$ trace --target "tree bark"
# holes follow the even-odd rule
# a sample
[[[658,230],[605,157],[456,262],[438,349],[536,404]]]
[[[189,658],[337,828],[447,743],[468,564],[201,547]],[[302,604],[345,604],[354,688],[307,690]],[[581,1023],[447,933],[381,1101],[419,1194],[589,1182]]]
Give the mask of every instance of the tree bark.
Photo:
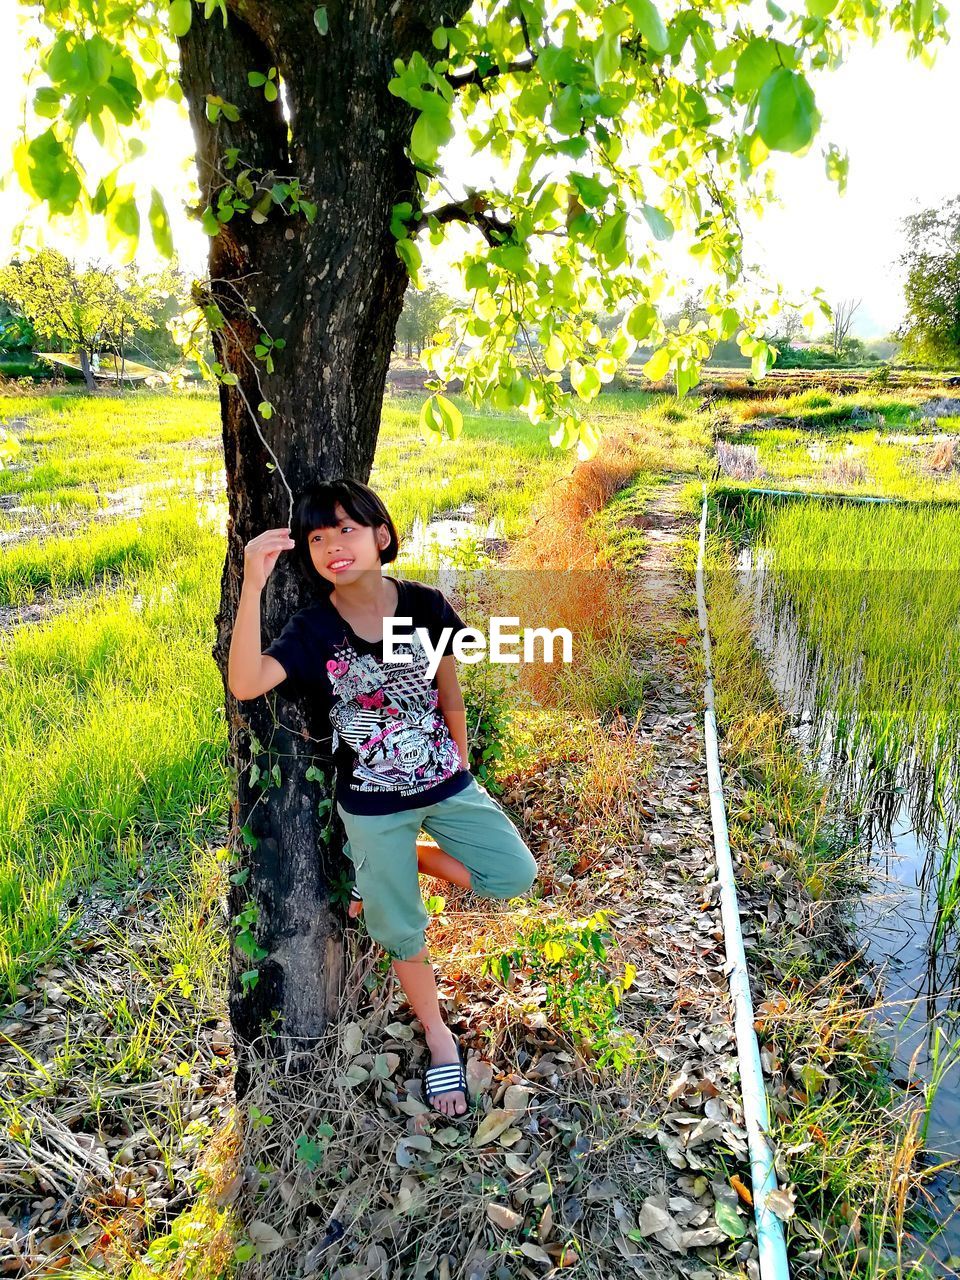
[[[210,240],[209,291],[227,321],[213,336],[216,359],[240,381],[219,387],[229,513],[214,656],[223,677],[231,764],[237,774],[229,844],[247,878],[228,891],[231,945],[229,1006],[238,1052],[237,1094],[243,1097],[258,1049],[267,1043],[297,1055],[335,1017],[342,978],[344,913],[329,904],[331,881],[347,865],[332,795],[332,770],[306,735],[329,731],[329,726],[308,726],[305,707],[270,696],[238,704],[226,686],[226,659],[241,586],[244,546],[257,532],[289,524],[289,500],[280,471],[295,495],[309,482],[342,475],[366,481],[372,466],[389,363],[408,278],[390,230],[391,206],[404,198],[420,205],[414,171],[404,152],[416,112],[386,90],[396,56],[408,56],[413,37],[430,57],[432,27],[389,18],[376,0],[346,8],[328,4],[330,30],[321,37],[313,23],[314,4],[232,0],[226,29],[217,13],[207,22],[195,6],[192,27],[181,43],[181,76],[197,144],[198,173],[204,201],[216,209],[216,192],[230,175],[224,163],[228,147],[240,149],[237,167],[299,180],[318,209],[314,223],[274,208],[261,226],[239,212]],[[312,595],[284,555],[271,576],[264,598],[264,646]],[[235,919],[250,901],[258,908],[252,931],[267,955],[257,966],[236,944]],[[283,80],[284,94],[273,105],[247,83],[247,72],[274,66]],[[263,332],[286,341],[272,376],[253,355],[255,342]],[[205,95],[216,94],[239,108],[239,121],[208,121]],[[274,416],[258,424],[279,465],[277,472],[253,421],[262,400],[271,401]],[[250,785],[250,763],[255,760],[263,779],[279,764],[280,786]],[[256,984],[244,991],[242,973],[258,967]],[[320,782],[305,778],[311,764],[320,771]],[[254,1051],[252,1042],[268,1030],[273,1034]]]
[[[96,389],[96,383],[92,372],[89,354],[82,346],[79,350],[80,365],[87,389],[92,391]]]

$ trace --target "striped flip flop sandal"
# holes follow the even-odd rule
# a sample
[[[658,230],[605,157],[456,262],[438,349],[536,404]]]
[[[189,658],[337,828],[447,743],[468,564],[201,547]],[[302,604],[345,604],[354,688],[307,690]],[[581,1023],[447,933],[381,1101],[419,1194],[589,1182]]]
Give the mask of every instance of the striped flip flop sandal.
[[[462,1121],[470,1118],[470,1101],[466,1079],[465,1064],[459,1037],[452,1032],[458,1057],[457,1062],[428,1066],[422,1073],[426,1100],[429,1104],[437,1095],[458,1090],[462,1091],[467,1105],[463,1113],[453,1112],[443,1118],[454,1121]],[[440,1115],[445,1115],[436,1108],[432,1108]]]

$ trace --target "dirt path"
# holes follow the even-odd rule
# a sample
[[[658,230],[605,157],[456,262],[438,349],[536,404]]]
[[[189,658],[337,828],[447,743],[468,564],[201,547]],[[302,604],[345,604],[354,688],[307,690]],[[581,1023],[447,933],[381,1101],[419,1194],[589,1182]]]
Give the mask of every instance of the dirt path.
[[[694,593],[676,564],[682,540],[695,535],[695,519],[681,507],[682,481],[662,487],[644,513],[648,546],[638,571],[638,606],[650,644],[639,664],[647,679],[639,742],[653,761],[642,802],[650,815],[636,861],[609,891],[621,908],[617,923],[624,932],[635,928],[633,961],[638,969],[636,995],[623,1007],[646,1012],[646,1036],[663,1066],[666,1090],[651,1104],[649,1118],[663,1157],[658,1188],[644,1200],[637,1226],[666,1252],[655,1274],[709,1276],[716,1246],[729,1243],[729,1236],[717,1223],[718,1200],[736,1212],[743,1207],[728,1181],[713,1181],[711,1174],[720,1166],[717,1145],[736,1153],[744,1181],[748,1183],[745,1133],[736,1078],[735,1038],[730,1013],[704,760],[701,705],[687,647],[699,644],[691,611]],[[735,1250],[741,1264],[757,1255],[748,1237]]]

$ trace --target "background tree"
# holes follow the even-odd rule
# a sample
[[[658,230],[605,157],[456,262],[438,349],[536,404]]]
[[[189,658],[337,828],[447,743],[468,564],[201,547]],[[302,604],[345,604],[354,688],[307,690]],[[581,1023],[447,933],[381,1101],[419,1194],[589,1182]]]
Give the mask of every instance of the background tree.
[[[30,353],[42,341],[30,321],[17,310],[7,299],[0,297],[0,352],[9,353]]]
[[[110,274],[110,304],[101,329],[103,344],[113,351],[117,358],[117,382],[122,382],[129,346],[140,338],[160,329],[164,320],[167,301],[172,297],[179,311],[182,294],[178,296],[178,288],[182,288],[176,271],[171,265],[159,274],[143,275],[131,264]]]
[[[941,207],[928,209],[902,220],[907,246],[898,263],[905,271],[904,289],[906,316],[896,336],[902,342],[901,357],[942,368],[960,368],[960,195],[945,202]]]
[[[39,336],[63,340],[70,350],[79,354],[81,369],[88,388],[94,389],[93,365],[115,294],[113,271],[109,266],[93,265],[80,270],[60,251],[45,249],[20,262],[15,261],[0,271],[0,293],[30,324]]]
[[[368,478],[376,445],[386,376],[407,284],[420,287],[423,237],[437,246],[453,223],[467,228],[474,242],[460,258],[468,300],[453,306],[440,339],[422,352],[433,377],[420,419],[425,429],[457,435],[461,416],[442,391],[455,378],[471,401],[518,409],[552,428],[551,441],[588,455],[598,438],[582,411],[640,343],[653,348],[644,370],[657,380],[672,370],[681,395],[694,385],[714,341],[736,337],[759,377],[770,355],[760,336],[765,302],[744,270],[739,212],[764,200],[768,155],[810,149],[821,123],[808,73],[840,64],[852,33],[900,30],[915,56],[942,33],[947,10],[933,0],[889,4],[808,0],[802,7],[759,10],[712,0],[662,16],[653,0],[573,0],[561,7],[534,0],[413,0],[307,3],[302,0],[177,0],[149,5],[42,0],[30,100],[13,168],[22,184],[56,214],[100,213],[118,250],[135,247],[144,209],[157,247],[173,248],[163,193],[137,190],[126,166],[141,150],[141,120],[153,99],[185,93],[194,134],[200,194],[194,210],[210,237],[209,282],[197,292],[193,323],[211,330],[220,389],[230,519],[215,656],[223,673],[240,586],[244,543],[263,528],[288,523],[294,492],[311,479],[337,474]],[[330,883],[343,862],[327,763],[316,754],[301,707],[279,713],[273,698],[238,706],[224,684],[231,754],[239,785],[230,845],[239,863],[229,899],[236,935],[231,957],[231,1014],[239,1048],[238,1094],[245,1088],[244,1044],[267,1027],[293,1038],[321,1031],[337,1004],[341,925],[329,909]],[[656,305],[667,281],[657,245],[684,231],[712,282],[703,288],[708,330],[668,331]],[[488,190],[455,190],[442,169],[441,149],[458,131],[512,172]],[[285,559],[271,577],[266,603],[267,635],[310,596]],[[609,338],[589,316],[629,303],[624,322]],[[78,160],[81,143],[106,149],[99,182]],[[847,159],[831,146],[823,152],[829,175],[842,183]],[[627,160],[631,139],[646,158],[639,167]]]
[[[787,307],[781,314],[773,330],[772,339],[775,342],[779,341],[791,345],[795,344],[803,335],[804,329],[803,316],[800,310],[795,307]]]
[[[398,344],[403,346],[406,357],[411,358],[415,351],[418,357],[429,340],[437,330],[441,320],[450,311],[451,301],[434,283],[429,283],[422,291],[409,284],[404,296],[403,307],[397,326],[396,336]]]
[[[845,345],[849,337],[854,317],[861,304],[861,299],[846,298],[841,300],[832,308],[833,314],[833,320],[831,341],[834,358],[838,360],[843,356]]]

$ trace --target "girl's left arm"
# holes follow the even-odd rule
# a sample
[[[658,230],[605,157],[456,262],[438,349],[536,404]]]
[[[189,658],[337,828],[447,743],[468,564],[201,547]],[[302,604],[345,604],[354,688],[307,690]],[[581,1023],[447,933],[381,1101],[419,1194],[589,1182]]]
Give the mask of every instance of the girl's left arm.
[[[436,675],[438,694],[438,706],[458,747],[463,767],[469,768],[465,704],[458,680],[455,658],[449,654],[440,659]]]

